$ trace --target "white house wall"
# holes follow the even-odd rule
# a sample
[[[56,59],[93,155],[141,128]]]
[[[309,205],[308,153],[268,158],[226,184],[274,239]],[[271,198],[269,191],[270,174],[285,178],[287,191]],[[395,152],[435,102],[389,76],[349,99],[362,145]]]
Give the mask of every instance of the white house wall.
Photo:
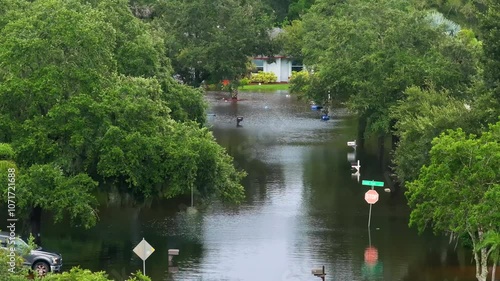
[[[281,63],[280,64],[280,73],[279,77],[277,74],[278,80],[278,82],[288,82],[291,75],[291,71],[292,65],[291,61],[287,59],[280,59]]]
[[[277,78],[277,82],[288,82],[289,78],[291,74],[291,61],[285,58],[277,58],[276,57],[275,62],[269,64],[267,60],[264,60],[263,71],[266,72],[271,72],[275,74]]]

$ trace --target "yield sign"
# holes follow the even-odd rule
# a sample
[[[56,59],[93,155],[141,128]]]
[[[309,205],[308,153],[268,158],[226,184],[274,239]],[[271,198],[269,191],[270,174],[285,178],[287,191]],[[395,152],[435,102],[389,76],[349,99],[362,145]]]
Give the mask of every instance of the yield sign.
[[[155,250],[147,241],[143,239],[133,250],[144,262]]]
[[[365,193],[365,201],[370,204],[374,204],[378,201],[379,197],[379,194],[374,190],[370,190]]]

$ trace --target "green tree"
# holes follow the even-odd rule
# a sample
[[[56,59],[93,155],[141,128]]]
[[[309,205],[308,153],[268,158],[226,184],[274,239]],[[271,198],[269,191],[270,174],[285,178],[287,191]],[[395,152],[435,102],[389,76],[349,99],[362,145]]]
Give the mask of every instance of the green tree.
[[[293,0],[264,0],[263,2],[265,3],[271,8],[276,20],[276,23],[279,23],[283,21],[287,16],[289,8],[289,6]]]
[[[493,117],[500,115],[500,75],[497,70],[499,69],[500,65],[500,4],[495,1],[488,1],[488,10],[481,18],[480,28],[482,32],[482,39],[484,47],[485,59],[485,69],[484,74],[485,78],[485,86],[491,93],[490,100],[485,103],[484,105],[491,109],[496,113]]]
[[[476,28],[480,19],[481,15],[487,8],[489,0],[442,0],[438,1],[432,0],[412,0],[420,9],[436,9],[447,17],[453,19],[453,20],[465,25]]]
[[[306,14],[313,4],[314,4],[315,0],[292,0],[288,8],[288,14],[287,18],[290,20],[295,20],[299,19],[305,14]]]
[[[492,231],[489,231],[489,232],[485,234],[484,239],[480,245],[479,244],[479,249],[483,248],[488,248],[487,253],[487,254],[490,258],[492,262],[492,266],[491,279],[492,281],[496,280],[496,268],[499,263],[500,259],[500,233]]]
[[[97,272],[93,272],[87,269],[82,269],[78,267],[74,267],[69,271],[67,271],[60,274],[50,274],[38,280],[59,281],[110,281],[113,279],[108,279],[108,275],[103,271]],[[151,278],[142,274],[143,273],[139,272],[133,273],[126,281],[151,281]]]
[[[5,146],[2,153],[9,163],[19,166],[19,205],[31,219],[32,231],[38,239],[42,211],[51,211],[59,221],[63,215],[69,215],[74,223],[89,227],[96,222],[96,199],[90,195],[99,183],[110,181],[139,196],[177,196],[188,194],[192,186],[197,193],[205,197],[217,196],[227,201],[238,202],[243,198],[243,188],[239,182],[244,175],[233,167],[232,160],[203,125],[206,105],[201,92],[175,82],[171,76],[171,66],[165,54],[163,41],[152,37],[163,33],[133,17],[125,2],[119,0],[103,3],[86,3],[80,1],[45,0],[24,3],[26,11],[7,23],[0,31],[0,139],[12,148]]]
[[[156,23],[164,29],[169,31],[173,38],[166,41],[168,54],[171,59],[176,74],[180,75],[181,79],[189,85],[198,86],[204,81],[208,83],[217,83],[223,80],[237,81],[246,74],[248,57],[264,54],[272,56],[274,52],[272,41],[269,35],[273,24],[273,18],[260,1],[223,0],[209,0],[193,1],[175,0],[162,2],[156,7],[157,14]]]
[[[460,129],[442,134],[432,142],[433,147],[430,152],[430,164],[422,167],[418,179],[408,184],[407,196],[409,205],[412,209],[410,216],[410,225],[418,228],[421,233],[426,227],[431,227],[436,233],[443,232],[451,232],[460,235],[470,235],[474,249],[473,253],[476,264],[476,276],[478,281],[485,281],[488,273],[487,267],[488,255],[492,252],[486,247],[480,247],[485,239],[485,234],[489,231],[499,232],[500,210],[500,175],[498,171],[500,164],[500,121],[491,127],[479,137],[466,134]]]
[[[28,271],[29,267],[23,266],[23,260],[20,256],[16,256],[15,260],[16,264],[15,267],[16,271],[12,272],[9,272],[9,264],[10,258],[7,251],[0,251],[0,262],[1,260],[0,268],[3,273],[1,279],[3,281],[20,281],[37,280],[60,281],[112,281],[105,272],[101,271],[97,272],[93,272],[87,269],[82,269],[79,267],[74,267],[67,271],[55,274],[53,273],[49,273],[45,276],[42,277],[30,275]],[[132,273],[126,281],[151,281],[151,278],[142,274],[139,270],[135,273]]]
[[[196,90],[179,84],[171,77],[174,72],[170,63],[170,59],[166,55],[166,43],[172,35],[145,21],[141,21],[133,15],[129,7],[127,0],[114,0],[112,1],[93,1],[95,8],[103,12],[106,22],[112,25],[116,32],[116,43],[114,47],[114,52],[117,63],[117,69],[118,73],[128,76],[151,78],[153,77],[159,80],[169,108],[171,109],[170,115],[174,120],[182,122],[191,120],[195,120],[202,125],[206,122],[206,117],[205,113],[206,105],[202,94],[200,90]],[[152,6],[152,3],[141,3],[141,5]]]
[[[283,54],[293,58],[297,60],[303,60],[303,55],[302,51],[305,33],[302,21],[298,20],[293,20],[287,25],[283,27],[283,32],[279,34],[278,39],[283,50]]]
[[[82,92],[93,93],[101,91],[106,85],[116,67],[113,58],[113,43],[115,36],[113,28],[103,20],[103,14],[87,5],[81,4],[77,1],[69,1],[47,0],[34,2],[29,5],[29,9],[19,17],[11,21],[2,29],[0,39],[0,60],[3,71],[0,76],[0,97],[2,101],[0,105],[2,132],[5,141],[10,142],[11,138],[15,138],[23,122],[34,117],[41,117],[47,114],[50,108],[56,104]]]
[[[399,100],[404,99],[403,93],[406,88],[413,85],[425,88],[433,86],[438,90],[449,89],[453,96],[463,96],[466,88],[471,82],[477,71],[477,59],[471,49],[457,36],[446,35],[444,27],[436,24],[427,12],[416,11],[408,2],[386,0],[377,2],[355,1],[348,2],[340,1],[317,1],[303,18],[304,40],[302,51],[304,56],[304,63],[315,75],[311,82],[309,97],[318,102],[326,101],[329,94],[337,102],[345,102],[349,108],[360,116],[360,133],[372,134],[381,138],[390,134],[395,121],[390,116],[390,109]]]
[[[398,102],[396,106],[391,109],[392,118],[398,120],[395,125],[395,133],[399,140],[394,152],[392,161],[395,165],[395,171],[398,179],[401,183],[410,182],[417,179],[421,167],[429,164],[429,152],[432,146],[431,141],[447,129],[465,128],[470,133],[480,133],[482,128],[478,125],[477,116],[471,108],[465,101],[451,97],[447,90],[437,91],[434,89],[425,90],[415,87],[410,87],[405,92],[405,98]]]

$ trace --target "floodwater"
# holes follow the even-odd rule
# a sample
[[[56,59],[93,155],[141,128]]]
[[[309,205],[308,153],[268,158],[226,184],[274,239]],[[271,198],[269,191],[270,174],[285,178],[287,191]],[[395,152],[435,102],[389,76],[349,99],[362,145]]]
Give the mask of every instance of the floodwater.
[[[236,166],[247,171],[248,175],[244,182],[247,198],[241,206],[225,206],[215,203],[194,213],[187,212],[184,204],[154,200],[148,203],[134,204],[126,198],[109,193],[101,197],[107,203],[100,208],[100,220],[97,226],[90,230],[69,227],[65,224],[50,226],[50,218],[45,219],[42,231],[44,246],[62,253],[66,269],[75,265],[94,270],[105,270],[113,280],[124,280],[129,273],[143,269],[143,262],[131,251],[143,238],[156,249],[145,263],[146,274],[157,280],[194,280],[291,281],[322,280],[311,273],[312,268],[325,268],[326,280],[350,281],[363,280],[412,281],[474,281],[474,267],[468,251],[449,243],[448,237],[436,237],[429,233],[418,235],[416,229],[408,227],[409,212],[403,193],[388,193],[378,186],[379,200],[372,207],[370,227],[368,229],[369,206],[364,199],[364,194],[370,187],[361,185],[362,180],[384,181],[382,170],[375,155],[369,151],[356,151],[345,144],[354,139],[356,122],[342,109],[333,109],[331,121],[321,121],[319,112],[312,111],[308,104],[284,92],[268,93],[242,93],[240,102],[225,102],[221,93],[209,93],[207,97],[211,105],[209,121],[217,141],[234,157]],[[352,175],[349,163],[360,159],[360,176]],[[169,267],[167,249],[179,249],[180,253]],[[242,116],[241,128],[236,126],[236,116]]]

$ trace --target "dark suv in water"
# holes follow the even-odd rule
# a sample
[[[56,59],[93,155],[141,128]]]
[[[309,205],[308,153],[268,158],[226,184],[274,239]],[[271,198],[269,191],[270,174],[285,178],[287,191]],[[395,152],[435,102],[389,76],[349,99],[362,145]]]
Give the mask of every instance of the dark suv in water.
[[[24,265],[28,266],[35,271],[38,275],[44,275],[50,272],[60,272],[62,268],[62,257],[60,254],[46,251],[39,247],[35,249],[28,251],[29,245],[25,241],[18,237],[15,238],[13,244],[10,243],[10,237],[9,233],[5,232],[0,232],[0,249],[5,250],[9,250],[13,245],[15,250],[17,254],[22,254],[25,261]]]

